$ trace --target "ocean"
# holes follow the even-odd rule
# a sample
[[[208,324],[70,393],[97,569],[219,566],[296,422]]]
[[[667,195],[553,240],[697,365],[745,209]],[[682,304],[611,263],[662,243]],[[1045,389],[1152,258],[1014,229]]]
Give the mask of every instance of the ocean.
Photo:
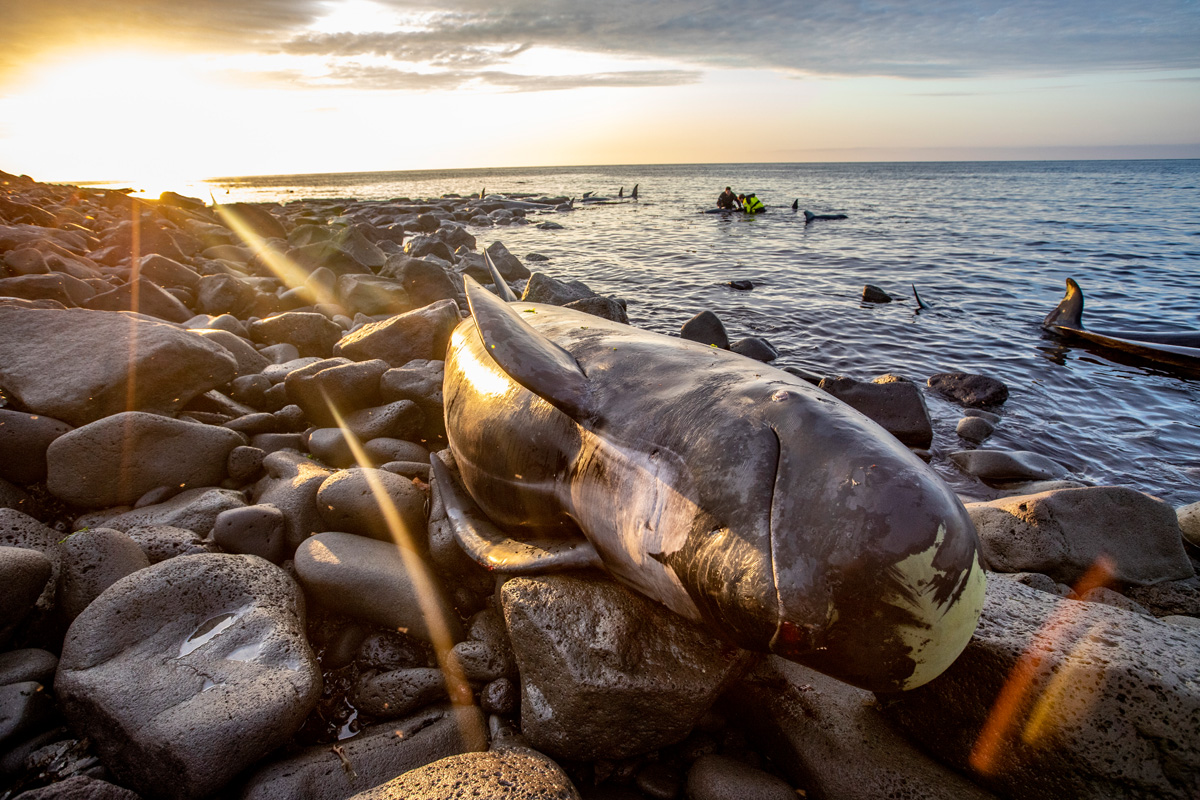
[[[1086,326],[1151,331],[1200,328],[1200,160],[1132,161],[768,164],[575,167],[230,178],[189,187],[200,198],[287,202],[302,198],[331,197],[377,200],[477,193],[617,196],[639,186],[639,202],[586,205],[551,217],[563,230],[521,226],[470,229],[482,247],[499,240],[518,256],[540,252],[550,261],[530,266],[561,279],[581,279],[598,292],[627,299],[631,324],[670,334],[701,309],[716,312],[733,337],[764,336],[783,354],[775,364],[867,380],[888,371],[921,382],[938,371],[973,371],[1002,379],[1011,391],[996,432],[983,447],[1035,451],[1059,461],[1084,483],[1128,485],[1178,505],[1200,501],[1200,375],[1156,367],[1056,339],[1040,330],[1041,319],[1059,302],[1068,276],[1080,283],[1087,299]],[[965,498],[989,496],[945,459],[946,454],[967,447],[954,432],[962,409],[930,393],[936,470]],[[759,195],[770,211],[756,218],[704,214],[724,186]],[[897,302],[877,306],[860,301],[864,283],[883,287]],[[817,213],[845,213],[847,220],[806,223],[791,203]],[[726,284],[735,278],[753,281],[753,291],[735,291]],[[930,308],[917,312],[912,284]]]

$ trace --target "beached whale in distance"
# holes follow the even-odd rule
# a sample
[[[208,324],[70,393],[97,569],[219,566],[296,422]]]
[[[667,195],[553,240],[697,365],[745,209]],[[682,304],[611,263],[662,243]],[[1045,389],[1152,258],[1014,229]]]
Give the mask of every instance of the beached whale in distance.
[[[843,220],[849,218],[844,214],[815,214],[810,211],[806,210],[804,212],[806,223],[810,223],[814,221],[839,220]]]
[[[1066,294],[1057,306],[1043,319],[1042,326],[1045,330],[1070,338],[1081,340],[1109,349],[1123,352],[1138,357],[1163,363],[1192,368],[1200,368],[1200,331],[1164,332],[1118,331],[1109,330],[1097,331],[1085,329],[1082,322],[1084,296],[1081,288],[1072,278],[1066,278]]]
[[[444,395],[447,436],[461,482],[436,458],[433,481],[460,543],[475,560],[494,571],[516,574],[597,565],[628,586],[747,649],[776,653],[863,688],[882,692],[913,688],[939,675],[968,644],[982,606],[984,582],[974,527],[957,497],[929,467],[874,422],[801,379],[733,353],[554,306],[504,301],[467,277],[464,284],[471,313],[454,331],[445,361]]]

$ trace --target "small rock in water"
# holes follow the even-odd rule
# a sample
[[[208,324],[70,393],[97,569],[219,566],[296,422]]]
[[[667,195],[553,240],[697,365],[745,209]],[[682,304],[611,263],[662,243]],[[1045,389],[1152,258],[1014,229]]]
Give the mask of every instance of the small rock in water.
[[[1027,451],[981,450],[968,450],[951,453],[949,457],[960,469],[984,481],[997,482],[1028,480],[1045,480],[1060,479],[1066,476],[1067,472],[1066,468],[1046,456]]]
[[[736,279],[728,282],[727,284],[730,288],[741,291],[751,291],[754,287],[753,282],[747,279]]]
[[[982,406],[986,407],[1002,405],[1008,398],[1008,388],[1004,383],[994,378],[982,375],[956,372],[931,375],[927,382],[929,387],[963,406],[978,407]]]
[[[966,441],[978,444],[990,437],[995,430],[995,426],[987,420],[980,417],[968,416],[960,419],[956,427],[956,432],[960,438]]]
[[[862,299],[864,302],[875,303],[888,303],[893,302],[893,298],[887,293],[879,287],[868,284],[863,286]]]
[[[868,383],[846,377],[826,378],[820,380],[818,386],[851,407],[870,418],[906,445],[919,448],[928,448],[932,442],[933,433],[932,426],[923,396],[915,383],[899,376],[887,374],[878,377]]]
[[[779,352],[767,339],[760,337],[745,337],[730,343],[729,347],[731,351],[752,359],[766,363],[774,360],[779,357]]]
[[[730,340],[722,322],[713,311],[706,310],[697,314],[681,327],[681,338],[727,350],[730,348]]]

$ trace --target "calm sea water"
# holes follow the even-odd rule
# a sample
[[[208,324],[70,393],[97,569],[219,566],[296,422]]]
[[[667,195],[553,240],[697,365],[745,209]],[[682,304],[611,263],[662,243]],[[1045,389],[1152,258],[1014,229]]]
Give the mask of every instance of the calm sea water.
[[[1200,329],[1200,161],[1184,161],[812,164],[596,167],[295,176],[211,181],[208,187],[220,198],[287,202],[308,197],[383,199],[479,193],[615,194],[639,184],[640,202],[589,206],[551,217],[565,228],[549,232],[530,226],[473,230],[482,247],[500,239],[518,256],[538,251],[551,259],[539,268],[561,279],[582,279],[598,291],[628,299],[631,323],[669,334],[702,308],[717,312],[733,336],[764,335],[784,354],[776,363],[865,380],[889,371],[923,382],[931,373],[958,370],[988,374],[1004,380],[1012,392],[995,435],[984,447],[1033,450],[1058,460],[1084,482],[1127,485],[1179,504],[1200,500],[1200,374],[1185,375],[1127,361],[1051,338],[1039,329],[1040,320],[1061,298],[1067,276],[1079,281],[1088,300],[1085,323],[1094,328]],[[977,484],[957,472],[944,455],[965,446],[953,432],[961,409],[932,395],[928,399],[935,430],[935,468],[963,495],[982,496]],[[758,194],[771,211],[758,218],[702,214],[724,186]],[[900,300],[888,305],[865,305],[859,298],[866,283],[878,285]],[[808,224],[790,208],[796,198],[802,210],[845,213],[849,219]],[[916,314],[909,284],[915,284],[931,309]],[[755,282],[752,292],[733,291],[724,283],[744,277]]]

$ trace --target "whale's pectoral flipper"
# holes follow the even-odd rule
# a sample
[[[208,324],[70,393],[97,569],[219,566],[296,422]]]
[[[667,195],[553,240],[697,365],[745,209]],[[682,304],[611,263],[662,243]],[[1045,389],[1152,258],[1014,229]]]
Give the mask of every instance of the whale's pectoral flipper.
[[[469,276],[464,276],[464,284],[472,316],[486,350],[499,367],[515,381],[578,421],[591,417],[588,379],[573,356],[568,351],[539,333],[522,319],[518,307],[505,302],[483,288]]]
[[[445,510],[456,540],[468,556],[488,570],[506,574],[533,574],[570,569],[601,568],[602,562],[594,547],[585,538],[516,540],[506,535],[491,522],[436,454],[431,454],[431,469],[433,477],[433,489]]]
[[[914,284],[910,284],[912,288],[914,299],[917,304],[918,311],[932,308],[931,306],[922,299],[917,290]]]
[[[513,292],[510,286],[501,274],[491,255],[485,249],[484,256],[486,265],[492,277],[493,282],[501,299],[507,302],[516,302],[518,299]]]
[[[1066,278],[1066,293],[1058,305],[1044,318],[1042,328],[1062,327],[1079,330],[1083,329],[1082,316],[1084,305],[1084,298],[1081,288],[1072,278]]]

